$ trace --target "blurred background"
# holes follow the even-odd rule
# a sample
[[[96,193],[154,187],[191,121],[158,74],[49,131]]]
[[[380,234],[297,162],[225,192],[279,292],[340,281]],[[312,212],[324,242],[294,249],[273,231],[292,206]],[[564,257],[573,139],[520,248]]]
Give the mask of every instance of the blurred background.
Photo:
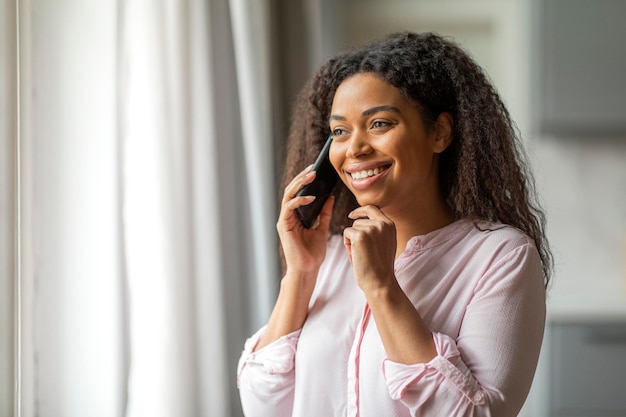
[[[267,320],[280,280],[275,229],[284,140],[294,97],[312,72],[334,53],[395,30],[435,31],[459,41],[488,72],[521,130],[548,218],[548,231],[556,262],[555,278],[548,294],[548,321],[539,368],[522,416],[626,416],[623,377],[626,373],[626,93],[625,1],[615,0],[51,0],[0,0],[0,416],[199,416],[220,417],[241,416],[236,383],[236,364],[245,339]]]

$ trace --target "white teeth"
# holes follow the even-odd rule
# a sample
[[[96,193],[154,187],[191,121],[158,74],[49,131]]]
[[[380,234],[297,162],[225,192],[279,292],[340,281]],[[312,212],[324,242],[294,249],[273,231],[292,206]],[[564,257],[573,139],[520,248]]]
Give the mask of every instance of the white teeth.
[[[361,179],[362,179],[376,175],[380,173],[385,169],[381,167],[379,169],[378,167],[373,169],[356,172],[351,173],[352,178],[356,180]]]

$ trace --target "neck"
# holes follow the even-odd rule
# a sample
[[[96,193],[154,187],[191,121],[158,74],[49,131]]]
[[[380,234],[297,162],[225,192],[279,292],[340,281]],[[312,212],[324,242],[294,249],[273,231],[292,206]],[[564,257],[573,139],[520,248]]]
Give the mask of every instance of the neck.
[[[389,217],[393,220],[396,227],[397,245],[396,254],[396,258],[400,256],[404,251],[409,240],[414,237],[426,234],[446,226],[450,224],[456,220],[454,213],[443,201],[439,201],[429,208],[420,207],[408,212],[413,215],[398,216],[390,215]],[[407,214],[407,211],[402,212]]]

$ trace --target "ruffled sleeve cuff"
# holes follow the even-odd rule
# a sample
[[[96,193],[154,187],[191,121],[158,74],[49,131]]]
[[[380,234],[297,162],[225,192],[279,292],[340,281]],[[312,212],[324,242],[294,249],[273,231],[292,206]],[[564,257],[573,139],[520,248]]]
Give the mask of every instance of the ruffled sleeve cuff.
[[[485,403],[485,396],[475,379],[462,361],[458,349],[454,340],[446,335],[434,332],[433,337],[438,355],[427,363],[406,365],[394,362],[388,359],[383,361],[383,374],[387,384],[391,398],[395,400],[401,400],[409,390],[420,392],[421,401],[425,401],[429,396],[434,395],[437,390],[441,388],[442,380],[447,380],[464,396],[475,405],[481,405]]]
[[[255,382],[261,382],[266,388],[273,387],[278,388],[293,379],[292,371],[294,367],[294,361],[297,344],[301,330],[297,330],[280,338],[255,352],[252,351],[258,343],[265,331],[266,327],[263,327],[252,336],[245,342],[244,349],[238,363],[237,374],[238,386],[241,387],[243,370],[248,374],[246,379],[250,385],[256,385]]]

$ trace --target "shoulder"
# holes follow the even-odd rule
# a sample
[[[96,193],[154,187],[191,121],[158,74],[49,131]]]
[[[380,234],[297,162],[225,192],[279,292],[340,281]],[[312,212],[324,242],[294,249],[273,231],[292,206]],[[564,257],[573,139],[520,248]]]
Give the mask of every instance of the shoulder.
[[[454,260],[473,272],[475,278],[485,277],[492,274],[496,271],[503,272],[510,268],[528,267],[542,276],[540,257],[533,240],[521,230],[509,225],[486,221],[473,221],[468,219],[459,221],[461,226],[457,227],[457,231],[444,250],[453,254]]]
[[[522,231],[512,226],[490,222],[475,222],[474,227],[470,230],[468,238],[472,242],[474,250],[484,262],[481,277],[479,281],[479,286],[484,285],[491,286],[510,285],[517,286],[523,283],[539,288],[543,286],[543,276],[540,257],[533,240]]]
[[[444,251],[452,250],[464,252],[471,252],[479,249],[491,251],[501,251],[525,245],[534,245],[533,241],[522,231],[514,227],[504,224],[480,220],[476,221],[469,219],[460,219],[449,225],[428,234],[414,237],[408,242],[407,247],[409,251],[415,252],[426,249],[439,248]]]
[[[522,231],[512,226],[504,224],[486,221],[469,221],[473,227],[469,228],[466,238],[469,241],[479,245],[484,245],[493,250],[499,252],[506,252],[521,247],[535,247],[534,242],[529,236]]]

